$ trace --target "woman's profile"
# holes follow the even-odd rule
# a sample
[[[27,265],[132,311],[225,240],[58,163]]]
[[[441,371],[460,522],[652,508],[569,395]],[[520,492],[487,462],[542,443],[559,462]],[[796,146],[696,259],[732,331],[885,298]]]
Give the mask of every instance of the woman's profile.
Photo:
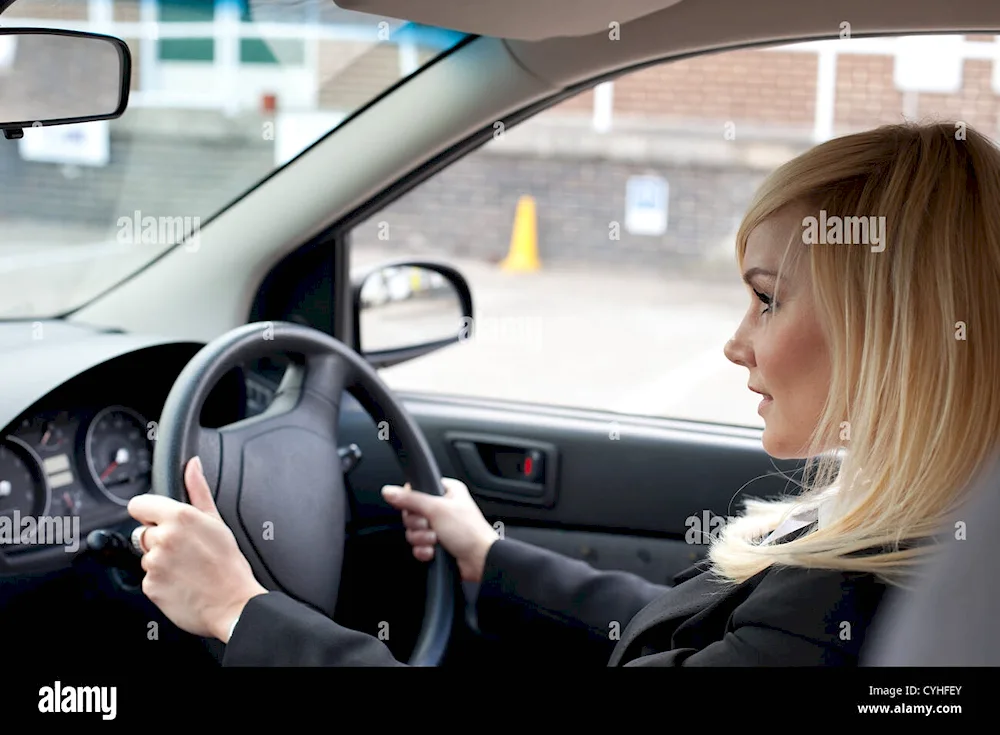
[[[779,499],[752,501],[709,547],[708,557],[666,588],[623,572],[602,572],[553,552],[497,536],[462,483],[446,478],[443,498],[393,487],[384,489],[385,500],[401,511],[415,558],[427,561],[438,543],[456,558],[463,580],[480,583],[475,607],[482,632],[539,646],[556,661],[573,659],[614,666],[855,666],[886,589],[903,584],[935,546],[928,542],[965,498],[965,490],[994,457],[1000,437],[1000,319],[995,307],[1000,282],[1000,153],[991,141],[964,123],[889,125],[824,142],[778,168],[760,187],[739,228],[736,244],[738,275],[747,286],[748,309],[724,350],[726,358],[748,370],[748,388],[762,395],[763,449],[775,459],[805,459],[801,492]],[[182,532],[206,542],[158,549],[155,563],[171,574],[147,575],[143,589],[168,617],[187,631],[226,641],[225,665],[402,666],[379,639],[342,627],[284,595],[259,586],[231,534],[217,514],[196,460],[185,474],[191,502],[204,513]],[[128,508],[138,522],[159,528],[143,546],[157,548],[176,525],[175,507],[138,496]]]

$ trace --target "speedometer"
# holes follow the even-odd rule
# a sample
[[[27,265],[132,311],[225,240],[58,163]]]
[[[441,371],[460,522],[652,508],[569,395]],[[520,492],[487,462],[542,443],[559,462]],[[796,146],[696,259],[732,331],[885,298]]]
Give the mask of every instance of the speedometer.
[[[151,486],[152,441],[148,438],[147,422],[142,416],[130,409],[120,406],[111,406],[101,411],[95,416],[88,429],[85,442],[86,460],[93,480],[98,489],[112,502],[124,506],[131,498],[148,492]]]
[[[39,459],[27,444],[13,436],[7,436],[0,444],[0,516],[7,516],[15,519],[19,516],[43,516],[48,513],[51,499],[50,489]]]

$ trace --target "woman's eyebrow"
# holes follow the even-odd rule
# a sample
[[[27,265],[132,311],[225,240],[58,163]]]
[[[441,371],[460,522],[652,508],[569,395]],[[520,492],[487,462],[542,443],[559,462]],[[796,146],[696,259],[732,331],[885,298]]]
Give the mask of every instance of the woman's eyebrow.
[[[751,285],[750,281],[756,277],[764,277],[773,279],[777,277],[777,273],[773,271],[758,267],[754,267],[749,269],[743,273],[742,279],[747,285]]]

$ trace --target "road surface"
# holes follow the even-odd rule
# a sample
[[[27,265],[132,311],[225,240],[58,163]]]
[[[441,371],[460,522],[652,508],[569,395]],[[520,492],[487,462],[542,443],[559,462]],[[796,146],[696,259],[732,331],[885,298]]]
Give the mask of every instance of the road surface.
[[[533,274],[507,274],[491,264],[454,258],[448,259],[471,283],[476,318],[471,339],[381,373],[392,388],[525,401],[643,415],[709,421],[759,427],[764,425],[756,410],[760,398],[747,389],[748,372],[726,360],[722,351],[748,307],[748,297],[733,268],[733,281],[665,277],[593,266],[572,271],[548,269]],[[425,314],[413,313],[411,328],[394,307],[393,318],[380,318],[374,312],[363,320],[362,339],[367,333],[382,346],[418,343],[441,333],[445,304]],[[352,255],[354,266],[363,269],[405,254],[360,250]]]
[[[730,283],[708,278],[673,277],[594,266],[562,271],[545,266],[533,274],[504,274],[496,265],[473,260],[449,258],[471,284],[476,317],[470,339],[405,364],[382,370],[382,376],[392,388],[615,411],[630,414],[708,421],[749,426],[763,426],[756,412],[758,398],[747,389],[747,371],[728,362],[721,351],[748,307],[748,298],[734,271]],[[142,246],[120,252],[108,233],[91,233],[95,245],[66,245],[59,242],[87,242],[80,232],[18,233],[6,227],[10,244],[0,250],[0,317],[49,314],[86,298],[139,266],[149,255]],[[387,347],[415,344],[456,332],[462,328],[457,305],[441,302],[388,307],[362,316],[364,345]],[[358,249],[353,255],[353,267],[363,269],[407,254]]]

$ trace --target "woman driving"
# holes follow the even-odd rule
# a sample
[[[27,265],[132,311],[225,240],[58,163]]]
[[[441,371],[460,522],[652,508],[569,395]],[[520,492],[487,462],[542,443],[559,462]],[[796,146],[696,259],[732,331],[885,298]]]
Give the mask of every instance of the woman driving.
[[[934,546],[926,542],[964,499],[964,491],[992,459],[1000,436],[1000,210],[1000,154],[991,141],[962,123],[892,125],[824,142],[780,167],[761,185],[738,231],[735,254],[749,299],[747,312],[725,349],[726,358],[748,370],[748,388],[762,395],[763,449],[775,459],[806,459],[801,493],[768,502],[753,500],[711,545],[705,563],[695,566],[673,587],[658,586],[625,572],[598,572],[586,564],[496,534],[461,481],[445,479],[441,498],[392,486],[382,490],[386,501],[401,511],[415,558],[428,562],[437,543],[455,557],[463,580],[480,584],[475,606],[482,632],[538,641],[558,659],[561,645],[596,663],[617,666],[855,666],[870,624],[888,587],[901,584]],[[187,466],[185,481],[192,505],[149,494],[132,499],[128,511],[139,522],[145,594],[181,629],[227,642],[224,665],[291,666],[402,666],[379,639],[345,628],[283,594],[261,587],[215,507],[197,458]]]

